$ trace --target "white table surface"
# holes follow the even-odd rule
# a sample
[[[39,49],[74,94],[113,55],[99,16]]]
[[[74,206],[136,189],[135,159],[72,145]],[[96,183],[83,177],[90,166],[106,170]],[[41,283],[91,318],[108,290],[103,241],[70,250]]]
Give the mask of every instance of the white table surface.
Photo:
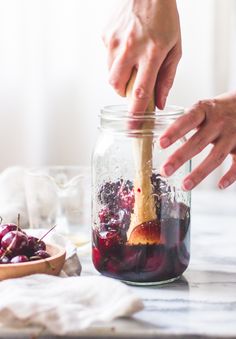
[[[108,337],[139,338],[236,338],[236,193],[230,192],[213,192],[195,191],[193,195],[192,203],[191,242],[191,261],[189,267],[181,279],[171,284],[157,287],[131,287],[144,301],[145,309],[137,314],[131,319],[120,319],[111,323],[95,325],[82,333],[78,333],[78,337],[104,338]],[[0,327],[0,338],[55,338],[40,328],[14,329]],[[96,274],[87,255],[85,253],[81,258],[83,266],[83,274]]]

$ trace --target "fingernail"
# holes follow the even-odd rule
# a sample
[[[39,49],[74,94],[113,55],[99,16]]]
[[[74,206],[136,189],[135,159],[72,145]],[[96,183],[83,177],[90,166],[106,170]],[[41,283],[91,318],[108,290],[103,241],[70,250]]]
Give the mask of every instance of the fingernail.
[[[219,186],[220,189],[223,189],[229,186],[229,182],[227,181],[223,181]]]
[[[183,184],[184,189],[187,190],[191,190],[193,188],[194,184],[192,180],[188,179],[186,179]]]
[[[160,147],[165,148],[169,146],[170,144],[170,139],[166,137],[163,137],[162,139],[161,137],[159,141]]]
[[[172,174],[174,171],[174,167],[171,165],[169,164],[163,167],[165,175],[168,176],[172,175]]]

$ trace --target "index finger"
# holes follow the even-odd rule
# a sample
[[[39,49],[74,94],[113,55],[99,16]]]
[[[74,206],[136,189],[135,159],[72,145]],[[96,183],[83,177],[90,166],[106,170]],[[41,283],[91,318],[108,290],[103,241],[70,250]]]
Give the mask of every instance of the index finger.
[[[137,74],[133,85],[132,96],[129,107],[129,111],[132,113],[141,113],[145,112],[151,99],[153,95],[158,72],[162,61],[162,54],[149,59],[145,61],[147,62],[142,61],[138,66]]]
[[[205,120],[205,111],[202,109],[193,107],[182,116],[175,121],[160,137],[159,142],[161,148],[166,148],[172,144],[179,139],[185,136],[187,133],[196,128]]]

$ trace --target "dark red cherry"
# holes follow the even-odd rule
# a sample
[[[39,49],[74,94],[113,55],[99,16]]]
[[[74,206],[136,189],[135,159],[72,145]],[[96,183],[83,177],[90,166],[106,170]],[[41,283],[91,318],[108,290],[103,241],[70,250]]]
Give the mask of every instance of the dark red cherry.
[[[160,274],[166,267],[164,266],[168,265],[168,263],[167,259],[168,255],[166,253],[165,247],[161,245],[157,246],[152,246],[152,249],[147,253],[146,260],[144,268],[145,273],[146,272],[155,272],[158,274]]]
[[[0,258],[5,255],[6,251],[2,248],[0,248]]]
[[[14,255],[23,254],[28,244],[28,239],[27,235],[19,231],[10,231],[2,238],[1,245],[3,249],[7,250]]]
[[[101,209],[98,214],[100,222],[103,223],[104,223],[108,222],[111,217],[111,213],[109,208],[107,207],[105,207]]]
[[[24,255],[20,255],[13,257],[10,262],[13,263],[21,263],[29,261],[28,257]]]
[[[45,245],[44,241],[40,240],[37,242],[37,246],[36,246],[39,252],[39,250],[47,251],[46,250],[46,243]]]
[[[8,232],[12,231],[15,231],[17,229],[17,225],[13,224],[1,224],[0,227],[0,243],[2,239]],[[20,228],[19,231],[21,231]]]
[[[111,218],[107,224],[106,222],[106,230],[116,230],[121,227],[121,223],[119,219],[113,218]]]
[[[36,252],[35,252],[34,256],[36,256],[40,258],[41,259],[45,259],[50,257],[49,253],[44,250],[40,250]]]
[[[120,268],[120,261],[119,261],[115,258],[111,258],[107,261],[106,265],[106,269],[109,273],[113,274],[117,274],[119,272]]]
[[[112,206],[116,205],[117,195],[119,189],[121,185],[121,182],[119,181],[115,182],[106,182],[101,188],[98,194],[98,198],[102,204]]]
[[[97,269],[100,269],[102,265],[102,257],[99,250],[95,247],[93,247],[92,252],[92,258],[94,265]]]
[[[131,181],[127,180],[128,181],[123,182],[119,190],[118,195],[119,207],[123,209],[125,209],[131,212],[133,210],[134,206],[135,197],[134,195],[133,184]]]
[[[108,209],[110,208],[106,207],[99,212],[100,226],[100,230],[103,231],[108,231],[112,229],[116,230],[120,229],[124,231],[128,231],[127,230],[129,226],[131,217],[131,213],[128,210],[124,209],[120,209],[115,212]]]
[[[123,239],[122,239],[120,234],[119,231],[113,230],[109,230],[111,231],[106,231],[98,233],[97,234],[97,241],[98,247],[101,253],[104,254],[108,255],[113,252],[116,251],[123,242]]]
[[[127,210],[132,211],[134,207],[134,202],[135,200],[134,193],[133,191],[129,192],[124,191],[119,194],[119,204],[122,209],[126,209]]]
[[[41,240],[33,236],[28,236],[28,244],[26,252],[31,256],[36,252],[39,250],[46,250],[46,244]]]
[[[127,245],[125,246],[124,246],[122,262],[122,270],[127,271],[134,271],[141,270],[145,262],[145,249],[140,246],[131,246]]]

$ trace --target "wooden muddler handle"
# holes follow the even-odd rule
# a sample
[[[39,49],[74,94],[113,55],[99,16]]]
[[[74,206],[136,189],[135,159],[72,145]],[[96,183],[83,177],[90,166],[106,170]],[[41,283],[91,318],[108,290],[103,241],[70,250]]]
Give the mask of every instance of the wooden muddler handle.
[[[156,219],[156,212],[154,198],[152,192],[151,176],[152,174],[152,157],[153,141],[152,130],[154,123],[154,118],[152,122],[151,118],[148,122],[142,122],[140,129],[149,130],[149,134],[142,134],[141,130],[139,134],[133,141],[133,154],[135,162],[135,168],[134,191],[135,196],[134,211],[131,217],[131,221],[129,229],[127,233],[128,239],[129,239],[131,233],[135,227],[146,222],[151,221]],[[132,99],[133,87],[137,72],[133,71],[126,90],[126,95],[129,101]],[[155,111],[155,106],[154,93],[146,110],[150,114]]]

